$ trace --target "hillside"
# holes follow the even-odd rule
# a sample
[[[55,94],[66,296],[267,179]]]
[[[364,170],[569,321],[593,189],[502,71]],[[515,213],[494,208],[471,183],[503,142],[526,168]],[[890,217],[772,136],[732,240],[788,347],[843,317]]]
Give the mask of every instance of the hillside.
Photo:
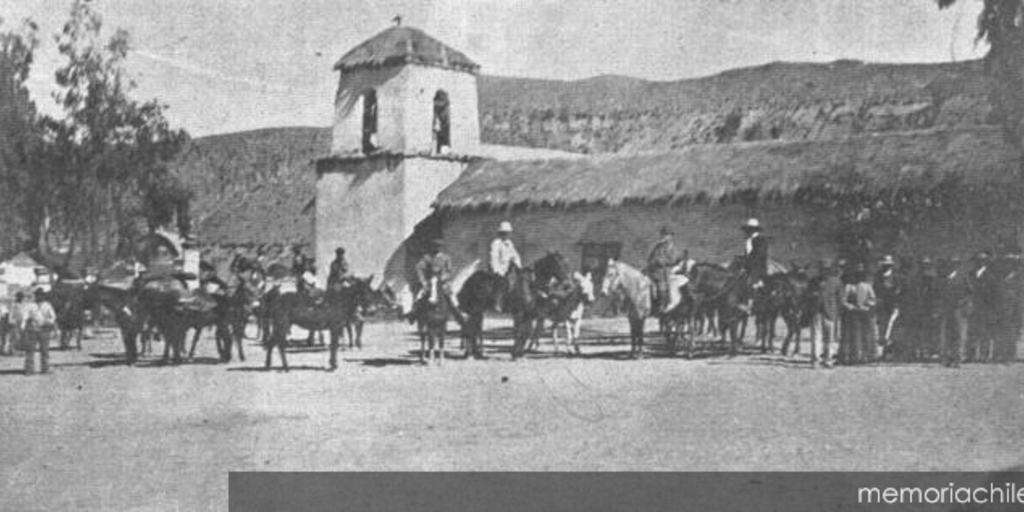
[[[828,64],[783,63],[733,70],[709,77],[658,83],[617,75],[574,81],[562,81],[482,76],[479,81],[481,129],[483,143],[540,147],[587,153],[668,150],[694,144],[776,139],[781,140],[826,139],[864,133],[993,124],[993,116],[979,62],[897,65],[840,61]],[[195,214],[205,241],[224,244],[309,242],[311,235],[310,207],[315,177],[310,161],[329,152],[330,129],[305,127],[268,129],[198,138],[187,147],[178,164],[178,171],[196,192]]]
[[[854,61],[840,61],[829,64],[775,63],[757,67],[733,70],[709,77],[669,82],[654,82],[616,76],[606,76],[571,82],[495,77],[480,77],[481,136],[488,143],[547,147],[582,152],[611,152],[673,149],[693,144],[772,139],[792,140],[826,138],[869,132],[989,124],[991,115],[980,62],[916,65],[864,64]]]
[[[308,240],[311,230],[310,217],[302,213],[312,199],[316,176],[311,162],[329,152],[330,130],[325,128],[289,127],[242,132],[199,138],[192,141],[184,151],[176,167],[178,173],[195,193],[193,215],[199,227],[199,233],[204,243],[241,244],[252,242],[301,243]]]

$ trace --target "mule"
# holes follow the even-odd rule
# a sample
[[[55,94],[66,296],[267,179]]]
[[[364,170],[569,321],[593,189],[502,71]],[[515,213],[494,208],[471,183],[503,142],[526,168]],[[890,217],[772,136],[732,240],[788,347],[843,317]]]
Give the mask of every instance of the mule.
[[[448,300],[441,296],[438,277],[434,276],[430,280],[426,292],[414,309],[413,313],[419,327],[420,343],[419,359],[421,363],[428,364],[435,362],[435,354],[438,365],[443,364],[445,356],[445,349],[444,345],[447,328],[447,322],[452,315],[451,306]]]
[[[486,270],[481,270],[473,273],[457,291],[456,296],[460,308],[465,315],[465,322],[462,329],[462,336],[466,357],[484,358],[483,347],[483,317],[489,311],[494,311],[496,307],[496,296],[501,295],[506,295],[509,288],[509,276],[498,276]]]
[[[543,301],[541,317],[537,321],[537,332],[542,331],[545,320],[550,320],[552,324],[551,331],[552,342],[555,352],[559,352],[559,328],[563,329],[565,333],[566,354],[570,354],[570,345],[577,356],[581,353],[578,343],[584,311],[586,307],[595,301],[595,293],[593,280],[590,272],[584,275],[577,272],[571,276],[571,284],[565,292],[558,294],[552,294]]]
[[[72,348],[72,337],[75,341],[75,349],[80,350],[84,327],[86,322],[85,285],[79,282],[75,283],[62,280],[55,283],[50,291],[45,294],[46,300],[50,302],[56,314],[56,324],[59,331],[60,349],[65,350]]]
[[[360,308],[368,308],[371,290],[368,279],[353,279],[350,286],[329,288],[325,293],[321,301],[315,301],[297,292],[285,292],[274,298],[267,305],[271,325],[269,335],[264,337],[266,354],[265,368],[270,369],[274,347],[278,349],[284,371],[288,370],[285,348],[288,342],[287,337],[293,324],[310,331],[326,330],[330,332],[330,351],[328,371],[333,371],[338,368],[337,357],[340,339],[345,329],[352,321]]]
[[[751,295],[748,275],[741,265],[737,270],[731,270],[718,264],[702,262],[694,265],[691,271],[691,287],[696,311],[711,311],[717,318],[721,346],[729,345],[730,354],[738,354],[744,335],[745,328],[750,311],[746,306]]]
[[[132,291],[97,283],[86,287],[84,296],[85,304],[91,308],[103,307],[110,311],[120,331],[121,339],[125,349],[126,364],[132,366],[137,363],[139,355],[137,341],[146,324],[146,313]]]
[[[508,277],[510,285],[505,301],[507,309],[513,320],[513,345],[511,354],[514,361],[523,357],[528,343],[537,335],[535,325],[541,313],[538,302],[538,296],[535,289],[536,278],[533,268],[520,268],[513,266],[509,269]]]

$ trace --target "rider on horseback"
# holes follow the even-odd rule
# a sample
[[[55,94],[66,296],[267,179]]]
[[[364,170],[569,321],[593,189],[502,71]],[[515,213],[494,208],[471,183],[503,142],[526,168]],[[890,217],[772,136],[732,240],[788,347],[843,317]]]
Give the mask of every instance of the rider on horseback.
[[[743,266],[752,290],[759,290],[764,287],[764,280],[768,273],[768,239],[762,236],[762,227],[757,218],[749,218],[741,227],[745,234],[745,249],[743,259]],[[748,312],[752,311],[754,297],[750,296],[742,307]]]
[[[345,256],[345,249],[341,247],[337,247],[335,253],[335,258],[330,265],[327,281],[327,286],[330,290],[336,286],[343,286],[347,280],[351,277],[349,273],[349,266]]]
[[[684,275],[675,272],[681,260],[675,249],[671,230],[667,226],[661,228],[660,233],[661,238],[654,245],[648,255],[648,271],[655,285],[656,299],[660,307],[661,313],[667,313],[676,307],[681,302],[681,295],[680,288],[686,284],[689,279]]]
[[[491,242],[489,264],[490,271],[498,276],[505,282],[509,269],[513,265],[522,269],[521,259],[511,239],[512,227],[510,221],[502,221],[499,226],[497,237]],[[495,308],[498,312],[502,312],[504,298],[506,290],[500,287],[495,288]]]
[[[438,292],[443,299],[448,301],[453,310],[457,311],[457,302],[451,289],[449,282],[452,276],[452,265],[450,257],[443,250],[444,245],[442,240],[436,239],[429,242],[429,251],[420,258],[415,267],[417,279],[420,288],[416,296],[416,305],[429,296],[431,280],[437,277]]]
[[[349,272],[349,265],[345,257],[345,249],[341,247],[337,247],[335,251],[335,258],[330,265],[327,281],[327,289],[336,291],[351,285],[354,278]],[[363,321],[363,311],[358,307],[355,313],[355,321]]]
[[[302,252],[301,246],[297,244],[292,247],[293,254],[292,263],[292,273],[296,280],[297,288],[300,294],[316,302],[323,300],[323,291],[316,288],[314,262]]]
[[[763,285],[763,280],[768,274],[768,239],[762,236],[762,228],[757,218],[751,218],[741,227],[746,236],[745,240],[744,265],[750,279],[754,288],[758,288]]]

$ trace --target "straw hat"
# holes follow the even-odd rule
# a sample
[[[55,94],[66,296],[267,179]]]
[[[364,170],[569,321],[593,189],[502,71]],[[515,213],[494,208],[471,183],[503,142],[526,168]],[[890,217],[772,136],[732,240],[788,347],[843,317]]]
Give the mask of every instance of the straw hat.
[[[510,233],[513,231],[511,223],[508,221],[502,221],[499,226],[497,231],[499,232],[497,233]]]
[[[743,230],[758,231],[762,229],[760,222],[755,218],[749,218],[741,227]]]

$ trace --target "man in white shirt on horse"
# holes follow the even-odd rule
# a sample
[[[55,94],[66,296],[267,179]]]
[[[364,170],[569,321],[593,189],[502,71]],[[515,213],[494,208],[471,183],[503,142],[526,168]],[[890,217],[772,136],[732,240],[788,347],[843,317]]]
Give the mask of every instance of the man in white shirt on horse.
[[[505,280],[510,267],[514,265],[519,268],[522,268],[522,264],[521,259],[510,237],[512,231],[512,227],[510,221],[504,221],[500,223],[497,233],[499,235],[491,242],[490,249],[489,268],[491,272],[502,278],[502,282],[506,282]],[[495,298],[496,308],[500,313],[502,311],[503,301],[506,290],[499,288],[499,292]]]

